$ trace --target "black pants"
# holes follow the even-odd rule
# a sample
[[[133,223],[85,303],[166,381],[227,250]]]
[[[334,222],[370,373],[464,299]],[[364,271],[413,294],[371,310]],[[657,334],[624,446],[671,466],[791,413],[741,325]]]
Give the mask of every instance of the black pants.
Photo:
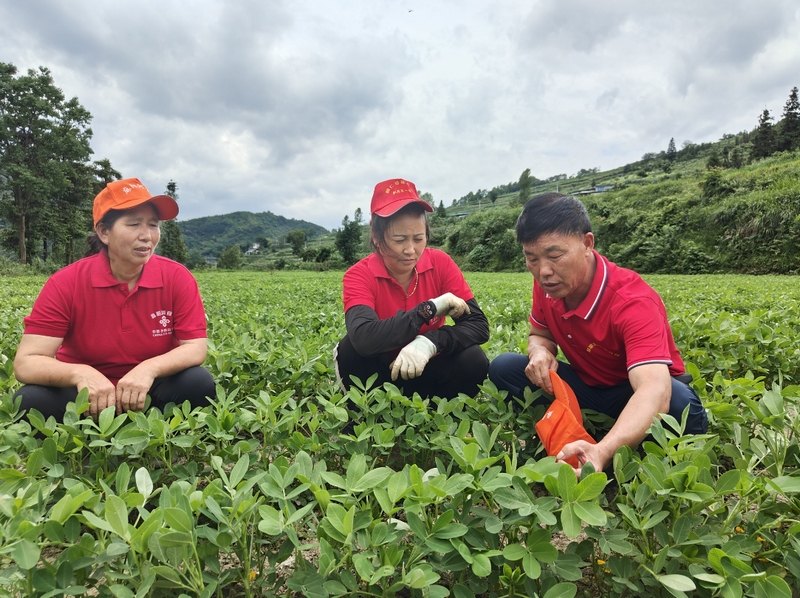
[[[151,406],[163,409],[169,403],[180,404],[187,400],[195,407],[202,407],[209,404],[209,397],[213,399],[216,395],[214,380],[209,372],[200,366],[194,366],[170,376],[155,379],[148,393],[151,398]],[[78,393],[76,387],[52,387],[30,384],[18,389],[13,398],[22,397],[20,411],[35,409],[42,413],[45,419],[52,416],[61,423],[68,402],[74,402]]]
[[[400,377],[395,381],[391,380],[389,365],[393,358],[391,354],[385,353],[368,356],[362,356],[358,354],[347,335],[334,348],[334,358],[337,376],[348,391],[352,383],[351,374],[364,382],[377,372],[378,376],[375,385],[380,386],[387,382],[391,382],[403,390],[404,395],[410,396],[415,392],[425,398],[435,396],[446,398],[454,398],[460,393],[475,397],[479,390],[478,385],[484,382],[487,375],[489,362],[479,345],[473,345],[458,353],[437,355],[428,362],[421,376],[406,381]]]

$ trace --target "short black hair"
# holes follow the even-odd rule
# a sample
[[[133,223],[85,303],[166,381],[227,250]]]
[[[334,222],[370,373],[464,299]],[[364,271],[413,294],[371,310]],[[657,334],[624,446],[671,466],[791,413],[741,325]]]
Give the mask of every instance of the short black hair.
[[[386,217],[382,217],[377,215],[372,215],[370,226],[371,230],[370,243],[375,253],[380,253],[380,249],[386,247],[385,238],[385,234],[394,218],[404,214],[418,214],[422,215],[425,221],[425,228],[426,240],[430,240],[431,236],[427,213],[423,206],[419,202],[414,202],[408,204],[390,216]]]
[[[587,233],[592,232],[590,220],[585,206],[574,197],[554,192],[534,196],[527,201],[516,223],[517,242],[524,243],[534,242],[543,235],[555,233],[565,235],[583,236]]]

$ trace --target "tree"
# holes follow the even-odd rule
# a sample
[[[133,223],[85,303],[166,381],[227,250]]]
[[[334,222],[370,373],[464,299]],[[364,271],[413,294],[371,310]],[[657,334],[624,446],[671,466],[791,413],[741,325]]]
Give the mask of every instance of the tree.
[[[243,261],[242,253],[239,247],[235,245],[232,245],[222,250],[218,257],[217,264],[218,268],[235,270],[241,268]]]
[[[530,169],[526,168],[522,173],[519,179],[519,204],[525,204],[529,198],[531,189],[532,182],[530,174]]]
[[[255,241],[259,246],[260,252],[266,253],[270,249],[271,245],[271,240],[266,237],[262,236],[256,238]]]
[[[193,249],[188,252],[188,258],[186,264],[185,262],[186,267],[192,270],[205,265],[206,261],[202,253],[199,249]]]
[[[444,202],[440,200],[440,202],[436,210],[436,215],[440,218],[445,218],[447,215],[445,207],[443,203]]]
[[[782,120],[780,124],[780,133],[778,137],[778,150],[783,151],[790,151],[800,148],[800,103],[798,100],[798,86],[792,88],[784,107]]]
[[[346,215],[342,222],[342,228],[336,232],[335,246],[344,260],[348,264],[354,264],[357,259],[358,250],[361,243],[362,231],[362,213],[360,208],[356,208],[352,222]]]
[[[753,137],[753,142],[751,156],[754,159],[765,158],[773,153],[774,145],[774,131],[771,122],[773,118],[770,114],[769,110],[765,108],[760,117],[758,126]]]
[[[706,168],[709,170],[722,167],[722,162],[718,153],[716,149],[712,149],[708,156],[706,164]]]
[[[667,160],[671,162],[675,160],[677,156],[677,152],[674,137],[670,139],[666,153]]]
[[[492,204],[493,205],[494,205],[499,195],[498,189],[494,188],[489,192],[489,196],[488,196]]]
[[[120,172],[113,168],[109,160],[104,158],[93,162],[95,168],[93,168],[95,176],[98,180],[97,191],[95,195],[98,193],[109,183],[116,180],[120,180],[123,178]]]
[[[50,71],[42,66],[36,71],[32,69],[25,75],[16,76],[17,70],[12,64],[0,62],[0,217],[9,223],[21,264],[27,264],[29,251],[44,234],[58,230],[62,239],[73,236],[76,219],[63,217],[82,203],[92,199],[83,195],[88,177],[86,166],[92,152],[89,142],[93,133],[90,128],[91,114],[74,98],[66,100],[61,90],[55,86]]]
[[[174,260],[183,264],[187,263],[189,257],[187,248],[183,239],[182,233],[176,219],[161,222],[161,240],[158,247],[158,251],[160,255]],[[165,194],[178,201],[177,185],[176,181],[170,180],[167,185]]]
[[[286,242],[292,246],[292,253],[296,255],[300,255],[306,242],[306,232],[301,229],[296,229],[289,232],[286,236]]]

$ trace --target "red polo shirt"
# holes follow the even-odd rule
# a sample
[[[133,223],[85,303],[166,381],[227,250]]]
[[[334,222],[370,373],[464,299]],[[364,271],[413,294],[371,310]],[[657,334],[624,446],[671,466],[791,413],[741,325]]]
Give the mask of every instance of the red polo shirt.
[[[450,292],[466,301],[474,297],[472,292],[459,268],[448,254],[438,249],[425,248],[416,266],[418,281],[413,291],[415,283],[412,279],[409,289],[410,294],[407,298],[404,289],[388,272],[380,255],[374,253],[361,260],[346,271],[343,280],[343,299],[345,312],[355,305],[363,305],[372,308],[381,320],[394,317],[398,311],[410,311],[423,302],[437,297],[446,292]],[[421,327],[419,334],[443,327],[446,317],[437,317]]]
[[[62,338],[63,342],[56,354],[58,361],[91,365],[115,384],[131,369],[146,359],[163,354],[178,346],[180,341],[206,337],[206,319],[197,283],[189,271],[177,262],[155,255],[148,261],[133,291],[129,292],[127,283],[121,283],[113,277],[106,252],[102,252],[72,264],[53,274],[45,284],[33,307],[31,315],[24,319],[24,333]]]
[[[574,370],[588,386],[611,386],[627,381],[629,369],[643,364],[662,363],[669,366],[670,376],[685,373],[684,365],[674,341],[664,305],[659,295],[635,272],[619,267],[594,251],[597,265],[592,285],[587,296],[576,310],[567,311],[564,300],[551,298],[534,281],[533,300],[530,321],[536,328],[549,330]]]

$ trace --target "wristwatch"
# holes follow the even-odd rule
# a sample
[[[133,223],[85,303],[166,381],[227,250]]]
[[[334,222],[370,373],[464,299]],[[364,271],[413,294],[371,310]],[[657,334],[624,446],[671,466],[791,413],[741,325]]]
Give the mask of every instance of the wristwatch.
[[[418,307],[418,312],[423,318],[427,322],[431,320],[436,314],[436,307],[433,301],[427,301],[422,303]]]

